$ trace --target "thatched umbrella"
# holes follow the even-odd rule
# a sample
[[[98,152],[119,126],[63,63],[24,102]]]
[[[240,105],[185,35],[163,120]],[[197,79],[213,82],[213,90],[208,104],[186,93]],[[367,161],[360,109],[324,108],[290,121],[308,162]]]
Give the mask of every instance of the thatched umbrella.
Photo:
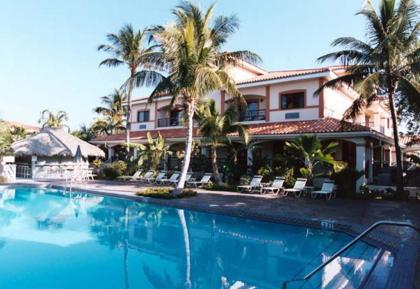
[[[105,153],[101,149],[82,140],[68,133],[61,129],[57,129],[45,128],[40,132],[26,139],[13,143],[11,146],[17,156],[36,156],[51,157],[55,156],[72,157],[76,157],[78,153],[85,158],[90,156],[97,157],[105,157]]]

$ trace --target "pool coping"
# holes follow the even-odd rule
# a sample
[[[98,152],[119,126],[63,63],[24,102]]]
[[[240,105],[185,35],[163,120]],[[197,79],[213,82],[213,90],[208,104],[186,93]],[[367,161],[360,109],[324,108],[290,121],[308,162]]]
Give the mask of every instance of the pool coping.
[[[92,194],[107,196],[155,205],[163,206],[194,211],[248,219],[267,222],[308,227],[318,229],[338,232],[346,234],[353,238],[362,232],[366,227],[355,223],[315,218],[302,218],[282,216],[269,216],[265,214],[259,214],[236,208],[233,210],[226,210],[226,208],[193,206],[194,203],[183,204],[177,203],[171,203],[170,199],[161,199],[125,194],[122,192],[114,191],[103,188],[98,189],[86,188],[82,186],[73,186],[70,190],[79,192],[80,191]],[[401,242],[398,238],[378,232],[372,232],[362,240],[371,245],[390,252],[394,255],[394,262],[387,283],[387,289],[414,288],[415,284],[416,265],[420,258],[417,257],[420,250],[420,246],[411,241]],[[31,187],[48,188],[66,191],[68,192],[68,187],[64,185],[53,184],[49,183],[28,183],[17,183],[0,185],[0,187]],[[376,268],[373,268],[361,288],[368,289],[376,288],[374,282],[369,282],[370,277]],[[403,288],[400,284],[404,284]]]

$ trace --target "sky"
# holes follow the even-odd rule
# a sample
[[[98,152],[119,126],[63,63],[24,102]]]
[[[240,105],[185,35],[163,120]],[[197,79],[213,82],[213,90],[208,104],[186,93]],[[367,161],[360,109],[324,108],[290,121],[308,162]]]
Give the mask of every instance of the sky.
[[[136,28],[143,28],[150,25],[165,24],[172,21],[171,9],[180,2],[173,0],[74,0],[70,1],[42,0],[24,0],[16,1],[0,0],[0,119],[23,122],[37,125],[41,110],[48,109],[54,111],[64,110],[69,114],[69,126],[75,130],[82,124],[89,124],[94,118],[93,108],[100,104],[100,97],[111,93],[114,89],[119,87],[128,76],[126,67],[116,68],[98,67],[99,62],[108,56],[104,52],[97,52],[98,45],[106,43],[105,34],[117,31],[125,24],[131,24]],[[195,0],[203,9],[216,2],[215,16],[236,14],[240,22],[240,29],[226,45],[225,50],[250,50],[260,55],[264,61],[258,65],[268,70],[276,70],[317,67],[323,65],[316,62],[317,57],[334,50],[329,44],[336,38],[342,36],[352,36],[364,39],[365,22],[362,16],[354,16],[363,6],[363,0],[221,0],[215,1]],[[149,90],[136,89],[134,97],[146,96]]]

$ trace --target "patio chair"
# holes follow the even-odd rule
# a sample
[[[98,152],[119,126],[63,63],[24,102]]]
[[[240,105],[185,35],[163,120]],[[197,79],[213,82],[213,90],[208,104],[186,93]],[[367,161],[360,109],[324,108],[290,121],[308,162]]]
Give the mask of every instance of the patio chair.
[[[307,183],[307,179],[305,178],[297,178],[296,182],[295,183],[293,188],[285,189],[285,194],[292,193],[296,194],[295,195],[295,197],[300,197],[302,193],[305,189],[306,183]]]
[[[314,198],[317,196],[320,196],[325,195],[326,199],[329,200],[334,196],[335,184],[333,181],[325,181],[322,186],[321,190],[311,192],[311,197]]]
[[[242,193],[249,193],[256,192],[261,193],[261,182],[263,177],[260,175],[255,175],[252,179],[249,185],[241,185],[237,186],[238,191]]]
[[[173,184],[178,182],[178,177],[179,179],[180,173],[178,172],[174,173],[173,173],[170,178],[164,178],[157,181],[158,184]]]
[[[117,178],[120,180],[126,180],[124,181],[132,180],[136,180],[140,179],[140,178],[142,172],[142,170],[138,170],[131,176],[121,176]]]
[[[271,193],[279,195],[282,192],[284,192],[283,183],[284,185],[285,178],[283,177],[276,177],[273,182],[270,186],[266,186],[262,188],[262,193]],[[283,194],[281,195],[285,196],[288,194]]]
[[[163,179],[166,177],[166,172],[162,172],[164,171],[160,172],[159,172],[157,176],[155,177],[157,178],[150,178],[148,182],[151,183],[158,183]]]
[[[201,187],[206,184],[210,183],[210,182],[212,175],[211,173],[208,173],[204,174],[200,181],[190,180],[189,180],[186,182],[188,186],[194,187],[196,188]]]
[[[144,175],[139,177],[138,180],[144,182],[149,182],[151,178],[152,179],[153,179],[153,175],[154,175],[153,171],[147,171]]]

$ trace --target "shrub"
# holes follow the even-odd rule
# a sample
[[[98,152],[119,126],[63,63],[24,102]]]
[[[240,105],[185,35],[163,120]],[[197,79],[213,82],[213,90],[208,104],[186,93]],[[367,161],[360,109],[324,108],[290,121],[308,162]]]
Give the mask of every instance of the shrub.
[[[172,194],[171,193],[173,189],[173,188],[168,187],[165,187],[161,188],[149,188],[143,191],[140,191],[135,194],[138,196],[142,196],[155,198],[168,199],[176,199],[188,197],[192,197],[197,195],[197,192],[193,190],[189,189],[183,189],[181,193],[176,195]]]
[[[105,164],[102,167],[101,172],[105,179],[115,179],[122,175],[126,172],[127,168],[127,164],[123,161],[116,161],[111,163]]]
[[[266,165],[266,166],[261,167],[257,170],[257,174],[262,176],[263,177],[263,181],[265,182],[269,181],[272,177],[272,168],[270,166]]]
[[[237,190],[236,186],[227,184],[219,185],[218,185],[214,183],[208,183],[210,184],[206,184],[203,188],[208,190],[219,191],[228,191],[233,192],[237,191]]]
[[[354,169],[347,166],[345,168],[332,174],[330,179],[334,180],[337,186],[337,196],[342,197],[354,197],[356,190],[356,181],[365,173],[362,171],[358,171]]]

